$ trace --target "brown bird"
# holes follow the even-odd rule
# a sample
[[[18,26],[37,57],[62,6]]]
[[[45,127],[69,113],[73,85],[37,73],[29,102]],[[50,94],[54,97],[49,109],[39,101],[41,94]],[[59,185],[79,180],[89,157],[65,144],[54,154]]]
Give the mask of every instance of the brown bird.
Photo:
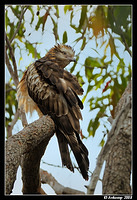
[[[80,133],[80,128],[79,121],[82,117],[80,109],[83,109],[83,105],[81,101],[78,96],[83,94],[83,90],[79,84],[75,76],[63,69],[71,62],[75,62],[73,49],[67,45],[58,44],[49,50],[47,54],[29,66],[25,72],[18,86],[17,95],[19,105],[18,106],[26,111],[31,113],[35,110],[37,111],[39,116],[46,115],[48,114],[53,120],[55,124],[56,134],[58,140],[60,152],[62,160],[62,164],[70,170],[74,172],[74,169],[70,157],[68,144],[72,150],[77,162],[80,169],[82,175],[85,180],[88,180],[88,171],[89,165],[88,154],[88,150],[82,142],[79,135]]]

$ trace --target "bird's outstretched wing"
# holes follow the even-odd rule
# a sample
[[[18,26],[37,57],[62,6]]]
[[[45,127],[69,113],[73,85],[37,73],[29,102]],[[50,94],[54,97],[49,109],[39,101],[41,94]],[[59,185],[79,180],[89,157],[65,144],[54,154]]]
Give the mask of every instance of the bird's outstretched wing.
[[[49,114],[54,121],[56,126],[56,133],[59,145],[62,160],[62,164],[64,165],[72,171],[74,171],[69,154],[68,143],[71,148],[77,161],[83,177],[87,180],[88,178],[88,170],[89,164],[88,155],[88,151],[87,149],[80,139],[79,134],[80,130],[79,119],[83,119],[79,108],[83,109],[83,105],[81,101],[77,95],[82,95],[83,91],[78,82],[77,79],[68,72],[63,69],[56,63],[51,61],[48,61],[44,58],[42,58],[37,61],[28,67],[27,71],[25,75],[25,79],[27,84],[28,93],[40,110],[44,115]]]

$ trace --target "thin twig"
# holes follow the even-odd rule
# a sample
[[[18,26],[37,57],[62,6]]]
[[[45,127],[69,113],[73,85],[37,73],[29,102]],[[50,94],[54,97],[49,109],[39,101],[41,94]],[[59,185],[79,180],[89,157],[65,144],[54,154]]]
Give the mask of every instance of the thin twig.
[[[105,69],[109,66],[108,65],[100,66],[96,67],[96,66],[91,67],[93,66],[89,66],[83,65],[86,67],[84,68],[93,69],[98,68]]]
[[[5,34],[6,42],[8,47],[10,51],[10,54],[12,61],[14,69],[14,74],[15,78],[17,81],[19,83],[17,71],[17,66],[15,58],[12,47],[11,46],[10,42],[6,34],[5,32]]]
[[[22,126],[25,127],[28,125],[28,124],[25,113],[23,110],[18,109],[19,111],[19,113],[21,117]]]
[[[19,21],[17,28],[14,33],[10,41],[11,44],[12,42],[19,30],[23,17],[25,13],[29,6],[26,6],[25,10],[23,5],[22,7],[21,12],[21,13]]]
[[[18,83],[18,78],[17,80],[14,74],[14,72],[10,63],[9,60],[7,53],[8,52],[5,52],[6,56],[6,64],[10,74],[13,80],[16,87],[17,87]],[[20,114],[23,127],[27,126],[28,125],[25,113],[24,111],[20,111],[19,109],[19,112]]]
[[[85,193],[81,191],[73,189],[68,187],[64,187],[64,185],[62,185],[51,175],[53,174],[49,174],[47,171],[40,169],[40,174],[41,182],[45,184],[49,184],[53,189],[57,195],[64,194],[75,194],[84,195]]]
[[[42,163],[53,167],[62,168],[62,166],[58,165],[53,165],[55,164],[48,163],[44,161],[42,161]]]
[[[14,118],[10,124],[8,125],[7,130],[7,137],[8,139],[11,135],[12,137],[12,130],[18,119],[19,115],[19,111],[17,108],[17,111],[14,116]]]
[[[10,88],[6,90],[6,94],[7,93],[11,91],[15,91],[17,90],[11,87]]]
[[[18,80],[19,79],[16,79],[14,72],[11,65],[8,57],[7,52],[5,52],[6,58],[6,64],[9,72],[13,80],[16,87],[17,87],[18,83],[19,83]]]

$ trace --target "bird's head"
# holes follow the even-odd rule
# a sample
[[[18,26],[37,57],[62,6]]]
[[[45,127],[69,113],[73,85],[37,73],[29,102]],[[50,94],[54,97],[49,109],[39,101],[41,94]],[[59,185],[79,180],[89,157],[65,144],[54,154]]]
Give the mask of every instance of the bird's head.
[[[54,62],[58,63],[60,67],[64,68],[65,67],[71,62],[75,62],[76,61],[74,57],[75,52],[74,51],[71,46],[61,44],[57,44],[59,45],[56,45],[51,49],[50,50],[47,54],[46,56],[48,56],[48,58],[53,60]]]

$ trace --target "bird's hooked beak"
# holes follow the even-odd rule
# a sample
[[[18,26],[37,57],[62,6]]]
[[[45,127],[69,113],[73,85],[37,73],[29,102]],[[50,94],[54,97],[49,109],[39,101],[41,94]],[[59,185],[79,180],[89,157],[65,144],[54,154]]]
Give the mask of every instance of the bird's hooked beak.
[[[71,61],[69,62],[76,62],[76,60],[77,59],[73,58],[68,59]]]

